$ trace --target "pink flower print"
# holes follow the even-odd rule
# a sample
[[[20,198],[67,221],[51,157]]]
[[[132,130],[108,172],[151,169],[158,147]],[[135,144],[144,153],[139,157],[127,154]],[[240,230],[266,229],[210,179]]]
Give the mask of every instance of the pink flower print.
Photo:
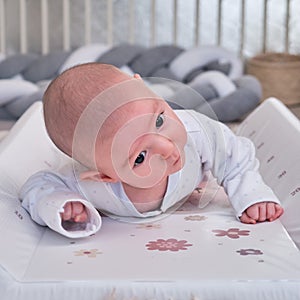
[[[137,228],[140,229],[144,229],[148,230],[157,229],[161,228],[161,225],[160,224],[150,223],[143,223],[145,224],[141,224],[137,225]]]
[[[240,253],[240,255],[246,256],[247,255],[261,255],[264,253],[261,250],[257,249],[241,249],[235,252]]]
[[[188,247],[192,246],[192,244],[188,244],[186,240],[179,240],[172,238],[166,240],[164,239],[158,239],[155,241],[151,241],[145,246],[149,249],[147,250],[169,251],[172,251],[187,250],[187,246]]]
[[[98,254],[102,254],[102,252],[101,252],[97,249],[85,250],[87,249],[81,249],[83,250],[75,251],[74,250],[74,255],[77,256],[86,256],[90,258],[95,258]]]
[[[231,228],[227,230],[212,230],[212,232],[216,233],[216,236],[228,236],[228,237],[233,239],[237,239],[241,236],[248,236],[250,232],[249,230],[241,230],[237,228]]]
[[[203,221],[207,219],[207,217],[199,215],[189,215],[191,216],[186,216],[184,219],[187,221]]]

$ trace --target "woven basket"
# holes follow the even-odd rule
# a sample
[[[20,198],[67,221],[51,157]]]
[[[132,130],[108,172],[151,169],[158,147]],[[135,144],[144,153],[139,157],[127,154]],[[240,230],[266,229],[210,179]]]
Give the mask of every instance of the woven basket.
[[[300,55],[295,55],[280,53],[266,53],[254,57],[248,60],[246,70],[247,74],[253,75],[262,83],[263,99],[273,96],[278,98],[287,105],[300,104]]]

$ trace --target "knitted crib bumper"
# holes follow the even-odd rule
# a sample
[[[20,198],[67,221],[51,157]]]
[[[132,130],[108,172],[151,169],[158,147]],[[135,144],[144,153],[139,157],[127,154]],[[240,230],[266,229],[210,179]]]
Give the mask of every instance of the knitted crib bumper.
[[[203,97],[206,103],[188,97],[184,99],[174,96],[175,102],[181,108],[193,109],[206,114],[212,109],[219,120],[225,122],[233,121],[242,117],[254,108],[259,103],[261,96],[261,86],[255,77],[243,75],[243,62],[232,53],[220,47],[208,46],[186,49],[171,45],[164,45],[148,48],[139,45],[127,44],[122,44],[110,47],[102,44],[90,44],[78,48],[72,51],[63,51],[50,53],[46,55],[40,55],[31,53],[11,55],[6,57],[0,53],[0,119],[18,119],[33,102],[42,100],[42,96],[50,81],[64,71],[76,65],[91,62],[109,63],[118,67],[130,74],[138,73],[143,77],[159,77],[183,83],[193,89]],[[153,85],[153,89],[163,97],[176,93],[167,85],[163,88]]]
[[[286,105],[300,104],[300,55],[294,55],[286,53],[274,53],[272,52],[258,55],[248,60],[247,65],[247,73],[257,78],[262,83],[263,98],[274,97],[281,99]]]

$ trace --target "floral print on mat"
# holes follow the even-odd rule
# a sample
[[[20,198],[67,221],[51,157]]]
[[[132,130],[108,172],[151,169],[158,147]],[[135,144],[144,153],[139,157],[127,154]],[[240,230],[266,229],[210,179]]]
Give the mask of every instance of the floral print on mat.
[[[161,224],[151,223],[144,223],[146,224],[141,224],[137,225],[136,229],[137,228],[138,229],[144,229],[148,230],[157,229],[161,228]]]
[[[238,228],[231,228],[227,230],[212,230],[215,234],[215,236],[220,236],[218,237],[226,236],[232,239],[237,239],[241,237],[239,236],[247,236],[251,233],[250,232],[249,230],[241,230]]]
[[[102,252],[101,252],[97,249],[85,250],[87,249],[81,249],[83,250],[75,251],[74,250],[74,255],[77,256],[86,256],[90,258],[95,258],[98,254],[102,254]]]
[[[188,217],[187,215],[184,219],[187,221],[203,221],[207,219],[207,217],[199,215],[189,215]]]
[[[251,255],[261,255],[264,253],[261,250],[257,249],[241,249],[235,252],[240,253],[240,255],[244,256]]]
[[[192,246],[192,244],[187,244],[189,243],[185,240],[179,240],[172,238],[171,238],[166,240],[164,239],[158,239],[155,241],[151,241],[146,244],[146,246],[148,249],[149,250],[168,251],[173,251],[186,250],[189,248],[186,248]]]

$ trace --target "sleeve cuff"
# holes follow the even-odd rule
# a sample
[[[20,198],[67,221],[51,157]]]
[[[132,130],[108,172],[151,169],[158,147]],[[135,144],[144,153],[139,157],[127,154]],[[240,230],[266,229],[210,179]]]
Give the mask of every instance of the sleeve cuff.
[[[260,192],[256,191],[255,193],[250,193],[246,195],[243,197],[240,196],[236,201],[232,201],[232,204],[235,211],[236,217],[239,219],[244,211],[251,206],[258,203],[267,202],[273,202],[279,204],[280,204],[280,201],[269,187],[263,185],[261,188]]]
[[[67,237],[72,238],[80,238],[89,236],[96,233],[100,228],[102,223],[100,214],[98,212],[91,203],[78,197],[78,193],[73,195],[69,194],[67,195],[56,195],[50,199],[45,199],[39,202],[38,206],[39,214],[48,227],[57,232]],[[63,210],[64,205],[68,202],[80,202],[86,207],[88,214],[88,222],[79,225],[79,224],[71,222],[66,226],[62,226],[62,220],[60,214]]]
[[[242,178],[238,177],[231,181],[228,185],[227,193],[229,197],[231,203],[235,212],[236,217],[239,218],[246,209],[252,205],[257,203],[266,202],[272,202],[280,204],[280,201],[269,186],[265,184],[259,173],[252,171],[248,171]]]

